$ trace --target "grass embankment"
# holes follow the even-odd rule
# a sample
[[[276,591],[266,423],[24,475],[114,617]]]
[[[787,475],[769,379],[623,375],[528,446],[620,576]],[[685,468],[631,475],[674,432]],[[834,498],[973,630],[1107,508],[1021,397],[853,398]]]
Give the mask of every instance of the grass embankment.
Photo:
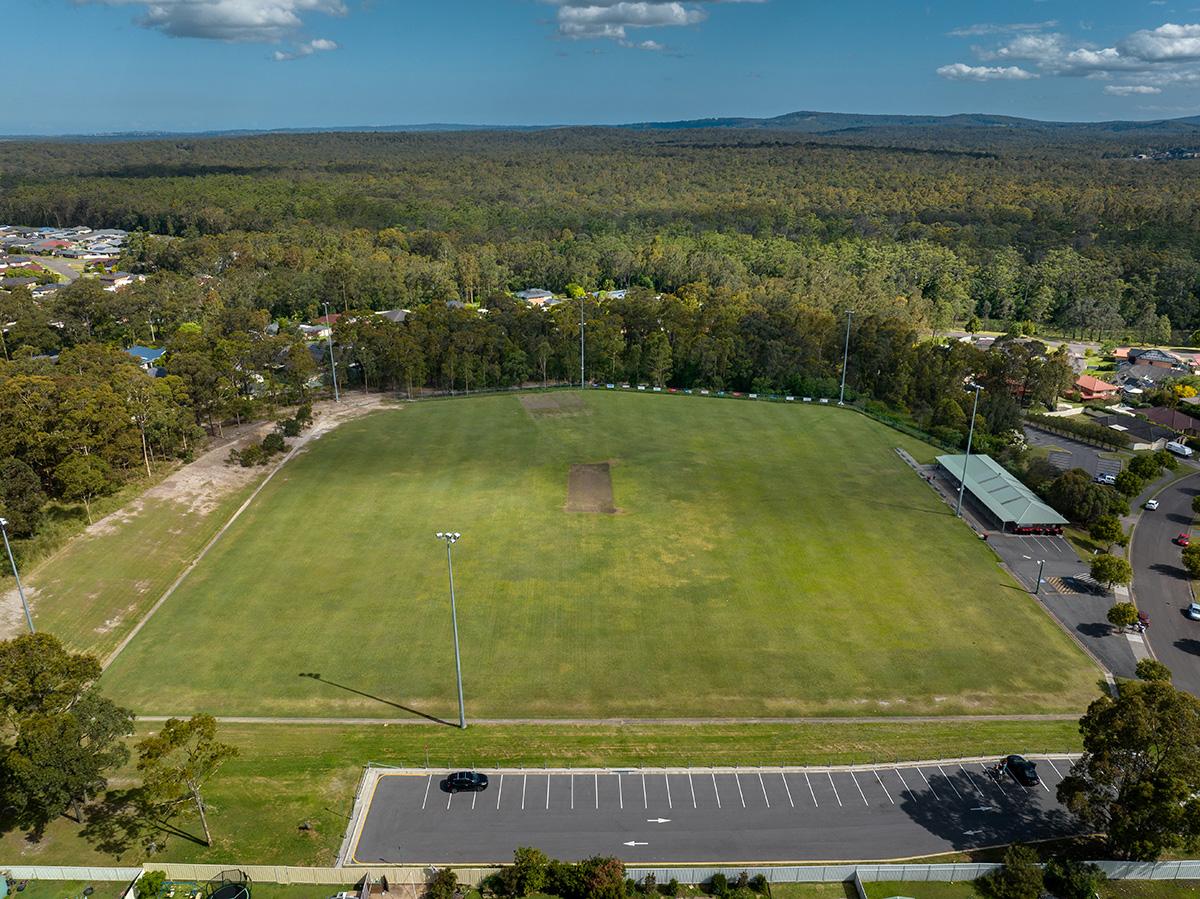
[[[592,392],[560,408],[531,412],[513,395],[414,405],[401,416],[376,416],[344,425],[287,465],[112,667],[104,680],[111,695],[146,715],[208,711],[228,715],[339,716],[455,715],[454,680],[444,549],[432,532],[453,527],[465,535],[454,551],[468,715],[480,717],[735,716],[1075,712],[1093,696],[1096,673],[1081,653],[895,453],[897,445],[926,460],[931,448],[858,415],[832,408]],[[610,461],[617,515],[564,512],[570,465]],[[145,563],[142,546],[122,560],[135,571]]]
[[[141,499],[140,511],[102,531],[79,536],[63,550],[31,573],[30,581],[34,588],[35,622],[38,629],[53,633],[73,648],[90,651],[102,658],[112,650],[186,567],[251,492],[253,484],[223,498],[211,508],[197,509],[194,504],[166,499]]]
[[[1077,726],[1069,722],[993,722],[964,724],[828,724],[807,726],[601,727],[471,727],[466,730],[419,726],[224,725],[221,737],[239,747],[240,755],[227,764],[205,790],[216,845],[209,849],[179,836],[168,839],[166,853],[149,860],[255,864],[328,865],[335,860],[363,765],[369,761],[402,766],[462,767],[559,766],[607,766],[841,764],[961,755],[1078,750]],[[99,851],[82,837],[78,826],[64,817],[52,823],[41,843],[29,844],[16,832],[0,838],[0,858],[14,864],[73,864],[112,863],[116,857]],[[135,783],[133,770],[126,770],[113,779],[114,790]],[[198,834],[199,824],[188,814],[178,820],[183,829]],[[122,856],[127,864],[142,860],[135,846]],[[140,734],[153,727],[140,725]]]

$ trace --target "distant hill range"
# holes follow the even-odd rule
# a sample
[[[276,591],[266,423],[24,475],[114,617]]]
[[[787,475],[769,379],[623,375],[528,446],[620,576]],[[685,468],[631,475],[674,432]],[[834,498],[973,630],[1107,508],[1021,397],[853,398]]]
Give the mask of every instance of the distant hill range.
[[[621,127],[637,130],[723,129],[776,131],[824,135],[873,130],[932,129],[987,129],[1013,131],[1065,133],[1120,136],[1133,133],[1176,134],[1200,134],[1200,116],[1149,121],[1051,122],[1016,117],[982,114],[960,114],[944,116],[880,115],[800,111],[769,118],[718,118],[630,124]]]
[[[931,137],[939,133],[971,133],[977,137],[983,132],[1032,137],[1136,139],[1152,135],[1159,138],[1200,136],[1200,116],[1144,121],[1055,122],[988,114],[960,114],[945,116],[885,115],[800,111],[769,118],[726,117],[602,126],[529,125],[486,125],[445,123],[268,129],[217,130],[198,132],[147,131],[68,135],[13,135],[0,140],[47,139],[72,140],[150,140],[186,137],[229,137],[271,134],[300,134],[354,132],[423,133],[481,131],[531,132],[581,128],[651,132],[691,131],[751,131],[820,136],[866,134],[897,136],[906,132]]]

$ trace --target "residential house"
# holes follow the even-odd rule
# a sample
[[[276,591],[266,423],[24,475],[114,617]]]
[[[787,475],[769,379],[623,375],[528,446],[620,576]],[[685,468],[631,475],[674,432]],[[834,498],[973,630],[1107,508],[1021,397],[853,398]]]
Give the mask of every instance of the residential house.
[[[405,321],[407,317],[411,312],[405,309],[394,309],[390,310],[377,311],[375,314],[388,320],[394,323],[401,323]]]
[[[149,373],[158,375],[160,371],[155,364],[166,354],[166,349],[159,349],[138,345],[127,348],[126,352],[135,359],[143,370]]]
[[[299,333],[305,340],[312,341],[324,340],[332,336],[332,326],[328,324],[320,324],[316,325],[300,324],[298,328]]]
[[[1141,412],[1150,421],[1177,432],[1191,436],[1200,436],[1200,419],[1175,409],[1164,407],[1159,407]]]
[[[11,277],[0,277],[0,290],[12,290],[21,287],[32,287],[38,284],[37,278],[31,277],[9,276]]]
[[[1127,359],[1130,363],[1137,365],[1147,365],[1156,367],[1173,369],[1184,365],[1183,360],[1169,352],[1156,348],[1140,349],[1136,348],[1128,350]]]
[[[125,272],[111,272],[100,275],[99,279],[104,290],[110,292],[115,292],[131,284],[136,280],[144,280],[144,276],[135,275]]]
[[[1124,387],[1147,388],[1156,387],[1173,378],[1179,377],[1187,373],[1186,371],[1145,364],[1137,364],[1129,361],[1118,364],[1117,375],[1118,382]]]
[[[1120,389],[1118,385],[1111,384],[1089,375],[1081,375],[1075,382],[1075,387],[1083,401],[1108,400],[1116,397]]]
[[[1142,418],[1119,414],[1109,414],[1091,419],[1096,423],[1127,435],[1132,440],[1131,447],[1134,451],[1157,450],[1164,448],[1167,442],[1175,439],[1175,432]]]

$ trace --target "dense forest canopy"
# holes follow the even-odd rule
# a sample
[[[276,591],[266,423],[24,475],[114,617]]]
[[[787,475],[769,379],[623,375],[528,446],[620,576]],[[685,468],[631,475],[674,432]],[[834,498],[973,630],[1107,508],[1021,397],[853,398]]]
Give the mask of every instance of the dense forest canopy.
[[[0,453],[18,461],[28,496],[88,500],[161,461],[188,456],[200,430],[300,401],[330,366],[324,343],[304,340],[296,325],[330,310],[343,313],[333,332],[344,388],[467,390],[579,380],[579,318],[585,318],[586,374],[591,381],[836,396],[847,316],[851,312],[848,394],[926,430],[948,445],[962,444],[971,423],[964,381],[984,384],[975,434],[977,445],[1004,456],[1024,410],[1050,407],[1075,378],[1066,355],[1017,335],[1050,328],[1095,337],[1166,341],[1200,328],[1200,161],[1137,161],[1112,135],[1041,142],[1009,133],[989,147],[981,129],[905,133],[905,148],[887,131],[817,137],[764,131],[569,129],[531,133],[342,133],[148,141],[0,143],[0,223],[121,227],[134,232],[119,265],[148,277],[115,293],[87,277],[38,300],[23,288],[1,295]],[[1001,323],[1012,336],[992,352],[922,340],[929,331],[985,320]],[[148,378],[118,349],[137,343],[164,347],[167,378]],[[551,309],[530,308],[511,294],[531,286],[571,297]]]

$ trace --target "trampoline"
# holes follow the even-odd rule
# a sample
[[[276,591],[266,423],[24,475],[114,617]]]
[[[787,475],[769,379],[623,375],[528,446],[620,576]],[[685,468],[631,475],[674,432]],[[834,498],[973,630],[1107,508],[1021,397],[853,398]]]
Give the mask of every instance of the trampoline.
[[[245,872],[238,870],[228,870],[222,872],[208,881],[203,892],[204,899],[251,899],[251,885],[249,876]]]

